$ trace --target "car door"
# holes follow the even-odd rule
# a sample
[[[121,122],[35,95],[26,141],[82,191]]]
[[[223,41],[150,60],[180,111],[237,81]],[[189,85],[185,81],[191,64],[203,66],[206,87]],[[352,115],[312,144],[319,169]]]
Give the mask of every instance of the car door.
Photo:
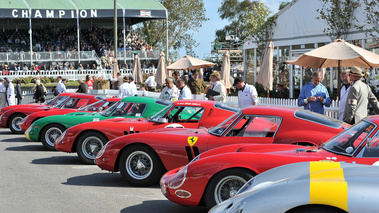
[[[281,117],[275,116],[253,115],[243,115],[239,120],[235,122],[227,129],[223,135],[217,139],[211,139],[208,144],[208,149],[210,149],[221,146],[229,145],[235,143],[253,143],[268,144],[272,144],[277,131],[281,122]]]

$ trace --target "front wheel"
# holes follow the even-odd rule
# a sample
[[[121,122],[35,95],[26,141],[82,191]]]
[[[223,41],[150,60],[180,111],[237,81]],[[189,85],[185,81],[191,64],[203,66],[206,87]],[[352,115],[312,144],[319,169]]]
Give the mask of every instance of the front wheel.
[[[58,124],[51,124],[46,127],[43,130],[41,134],[41,141],[44,147],[49,150],[54,151],[56,150],[54,144],[55,140],[62,135],[62,133],[67,129],[63,126]]]
[[[107,142],[108,140],[105,136],[100,133],[96,132],[88,132],[80,136],[80,137],[77,144],[76,143],[76,148],[78,156],[84,163],[89,164],[95,164],[94,160],[97,154]]]
[[[226,170],[221,172],[213,177],[209,183],[205,191],[205,196],[204,200],[207,208],[209,209],[218,204],[236,195],[239,189],[250,179],[255,176],[254,172],[244,169],[232,169]]]
[[[164,171],[163,166],[159,158],[155,152],[149,148],[145,146],[141,145],[133,145],[135,146],[128,147],[121,155],[119,163],[121,175],[131,184],[137,186],[148,186],[157,183],[163,174]]]
[[[20,126],[21,122],[26,116],[23,114],[15,114],[11,116],[9,122],[9,127],[12,133],[17,134],[22,134],[23,132]]]

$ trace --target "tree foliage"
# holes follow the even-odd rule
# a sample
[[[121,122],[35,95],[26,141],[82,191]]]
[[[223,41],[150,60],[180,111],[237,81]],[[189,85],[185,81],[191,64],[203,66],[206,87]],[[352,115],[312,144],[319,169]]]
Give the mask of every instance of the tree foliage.
[[[316,19],[322,19],[327,23],[327,27],[324,29],[324,33],[325,33],[333,40],[340,38],[346,39],[346,38],[349,33],[349,31],[352,26],[352,21],[356,19],[353,14],[355,10],[359,5],[359,0],[321,0],[323,5],[321,9],[316,9],[321,15]]]
[[[216,31],[216,40],[220,41],[224,41],[226,35],[236,35],[242,40],[250,36],[254,39],[255,42],[259,43],[259,46],[263,46],[263,49],[272,36],[272,27],[275,22],[275,17],[269,18],[269,14],[270,12],[267,6],[263,3],[259,1],[243,0],[244,1],[232,0],[223,0],[221,7],[218,10],[221,19],[225,19],[231,22],[228,26],[227,24],[223,29]]]
[[[193,51],[193,48],[199,45],[193,38],[193,33],[197,31],[202,26],[203,22],[209,20],[205,16],[205,9],[203,0],[158,0],[168,11],[168,49],[178,50],[182,48],[186,49],[186,54],[191,54],[192,56],[196,56]],[[150,45],[165,50],[166,44],[166,20],[154,20],[141,23],[142,24],[137,25],[135,29],[144,40]]]
[[[282,2],[281,2],[279,6],[279,10],[280,10],[287,6],[287,5],[291,3],[290,1],[284,1]]]
[[[370,35],[374,38],[378,38],[379,32],[379,10],[378,12],[379,5],[379,1],[377,0],[362,0],[363,6],[363,14],[366,18],[367,19],[363,20],[363,24],[360,23],[356,25],[357,28],[362,31],[366,31],[366,35]]]

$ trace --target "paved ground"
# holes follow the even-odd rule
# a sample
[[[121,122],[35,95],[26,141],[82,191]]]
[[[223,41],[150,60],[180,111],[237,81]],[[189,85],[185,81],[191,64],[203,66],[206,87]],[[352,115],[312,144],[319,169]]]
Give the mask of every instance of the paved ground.
[[[129,185],[121,179],[120,173],[110,173],[101,170],[95,165],[84,165],[79,159],[76,154],[69,154],[61,152],[46,151],[43,147],[41,143],[30,142],[22,135],[11,134],[10,129],[0,129],[0,212],[50,212],[130,212],[134,213],[145,212],[176,212],[185,213],[194,212],[198,213],[207,212],[205,208],[201,207],[183,207],[175,204],[167,200],[161,193],[158,185],[153,187],[138,188]]]

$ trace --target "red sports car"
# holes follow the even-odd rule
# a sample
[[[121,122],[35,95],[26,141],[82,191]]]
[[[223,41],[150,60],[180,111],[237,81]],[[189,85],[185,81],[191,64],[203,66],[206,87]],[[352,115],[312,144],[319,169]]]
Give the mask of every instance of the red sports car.
[[[159,128],[208,128],[217,125],[239,110],[222,104],[209,101],[197,100],[180,100],[170,104],[146,120],[142,118],[117,118],[104,120],[102,121],[85,123],[74,126],[66,130],[55,142],[55,149],[66,152],[76,152],[76,144],[81,144],[85,143],[94,144],[101,144],[101,148],[108,141],[120,136],[143,132]]]
[[[280,143],[308,145],[317,145],[331,138],[342,131],[349,125],[340,121],[329,118],[323,115],[307,111],[281,107],[259,106],[255,106],[243,109],[233,115],[216,127],[209,130],[205,129],[170,129],[125,136],[110,141],[97,156],[95,162],[100,168],[114,172],[119,170],[126,181],[139,186],[150,185],[158,182],[164,172],[186,164],[199,154],[210,149],[231,144],[240,143],[261,143],[265,144]]]
[[[52,100],[45,104],[34,104],[29,107],[25,107],[21,105],[15,105],[4,108],[1,112],[0,121],[0,127],[5,128],[9,127],[12,133],[22,134],[23,132],[20,126],[21,120],[28,115],[33,113],[43,111],[45,112],[50,110],[61,109],[77,109],[88,104],[91,104],[98,101],[94,95],[74,93],[63,93],[56,97]]]
[[[33,122],[41,118],[56,115],[63,115],[68,113],[80,111],[81,112],[96,112],[103,108],[104,107],[109,107],[120,100],[120,98],[104,98],[100,96],[95,98],[100,100],[96,102],[89,105],[83,106],[79,108],[68,108],[64,106],[61,108],[51,108],[50,110],[46,111],[41,111],[30,114],[23,119],[20,124],[20,127],[23,132],[25,132]]]
[[[192,162],[185,166],[168,172],[161,178],[161,188],[164,195],[170,200],[181,205],[192,206],[202,205],[204,203],[209,208],[225,200],[234,195],[244,183],[252,177],[265,171],[282,165],[299,162],[327,160],[331,161],[375,165],[379,165],[379,133],[378,129],[379,120],[379,116],[371,116],[334,137],[324,144],[318,147],[311,147],[293,146],[281,144],[260,145],[256,144],[238,144],[220,147],[198,155]]]

